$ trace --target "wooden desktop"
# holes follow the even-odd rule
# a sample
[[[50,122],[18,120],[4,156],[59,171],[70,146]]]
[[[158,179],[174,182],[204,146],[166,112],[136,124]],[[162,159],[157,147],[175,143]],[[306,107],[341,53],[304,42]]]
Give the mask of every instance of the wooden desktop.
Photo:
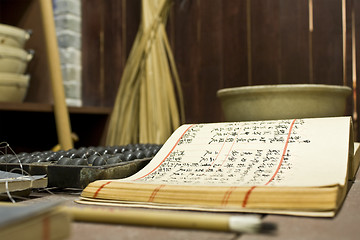
[[[69,239],[79,240],[84,239],[88,240],[99,239],[145,239],[149,240],[154,239],[195,239],[193,240],[226,239],[248,240],[257,239],[294,239],[357,239],[360,234],[360,229],[357,224],[360,222],[360,207],[359,203],[360,195],[360,173],[358,173],[356,179],[352,185],[344,203],[338,214],[333,218],[319,218],[271,215],[263,215],[263,221],[270,222],[276,224],[277,230],[271,234],[260,233],[256,234],[243,234],[227,232],[206,231],[200,230],[175,229],[156,227],[149,227],[99,223],[77,222],[73,222],[71,235]],[[63,200],[66,206],[79,207],[85,206],[75,202],[82,191],[72,191],[68,190],[59,192],[53,191],[50,193],[32,193],[29,199],[23,202],[27,204],[44,201],[48,201]]]

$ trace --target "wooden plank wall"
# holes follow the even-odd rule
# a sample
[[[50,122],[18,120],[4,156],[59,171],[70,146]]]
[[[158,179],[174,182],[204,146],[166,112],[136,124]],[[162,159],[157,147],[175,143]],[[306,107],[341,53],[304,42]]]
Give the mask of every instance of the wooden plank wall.
[[[186,122],[214,122],[223,120],[220,103],[216,96],[216,91],[222,88],[249,85],[287,83],[317,83],[356,86],[356,75],[352,75],[352,30],[354,25],[356,39],[360,39],[360,2],[355,0],[254,0],[174,0],[167,27],[170,40],[181,80],[185,98]],[[111,1],[83,0],[83,76],[84,80],[83,99],[85,105],[112,106],[124,66],[139,24],[141,0],[115,0]],[[346,32],[345,65],[343,59],[343,2],[346,10]],[[349,115],[353,110],[353,102],[349,101]],[[360,56],[359,47],[356,47],[354,56]],[[360,70],[356,61],[356,74]],[[311,20],[312,15],[313,28],[310,32]]]

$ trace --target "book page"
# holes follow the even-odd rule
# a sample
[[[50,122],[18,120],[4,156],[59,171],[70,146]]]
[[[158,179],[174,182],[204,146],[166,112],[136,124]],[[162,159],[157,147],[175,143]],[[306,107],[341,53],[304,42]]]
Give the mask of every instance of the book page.
[[[128,181],[140,183],[161,184],[239,186],[325,186],[338,184],[343,185],[347,179],[347,170],[350,139],[350,131],[351,117],[338,117],[336,118],[301,119],[248,122],[230,122],[207,124],[184,125],[175,131],[151,162],[140,171],[132,176],[116,181]]]

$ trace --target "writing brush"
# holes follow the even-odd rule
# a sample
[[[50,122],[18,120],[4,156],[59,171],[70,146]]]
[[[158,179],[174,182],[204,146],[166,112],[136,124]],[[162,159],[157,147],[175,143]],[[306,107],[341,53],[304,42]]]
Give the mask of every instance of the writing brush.
[[[166,211],[135,209],[126,209],[120,208],[118,209],[102,207],[65,207],[64,209],[72,216],[74,221],[103,223],[120,224],[134,225],[158,227],[192,229],[216,231],[247,233],[269,232],[275,229],[275,225],[268,223],[264,223],[258,215],[237,215],[225,214],[205,213],[181,211]]]

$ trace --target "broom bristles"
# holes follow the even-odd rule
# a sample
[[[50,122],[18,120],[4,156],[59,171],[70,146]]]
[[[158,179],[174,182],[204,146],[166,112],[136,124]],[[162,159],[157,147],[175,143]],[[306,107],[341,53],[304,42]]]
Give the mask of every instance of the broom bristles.
[[[184,122],[184,111],[183,96],[179,78],[175,63],[167,37],[165,29],[165,25],[170,8],[170,0],[142,0],[142,20],[128,59],[125,66],[119,87],[110,121],[106,139],[106,145],[123,145],[131,143],[153,143],[160,144],[164,143],[174,130]]]

